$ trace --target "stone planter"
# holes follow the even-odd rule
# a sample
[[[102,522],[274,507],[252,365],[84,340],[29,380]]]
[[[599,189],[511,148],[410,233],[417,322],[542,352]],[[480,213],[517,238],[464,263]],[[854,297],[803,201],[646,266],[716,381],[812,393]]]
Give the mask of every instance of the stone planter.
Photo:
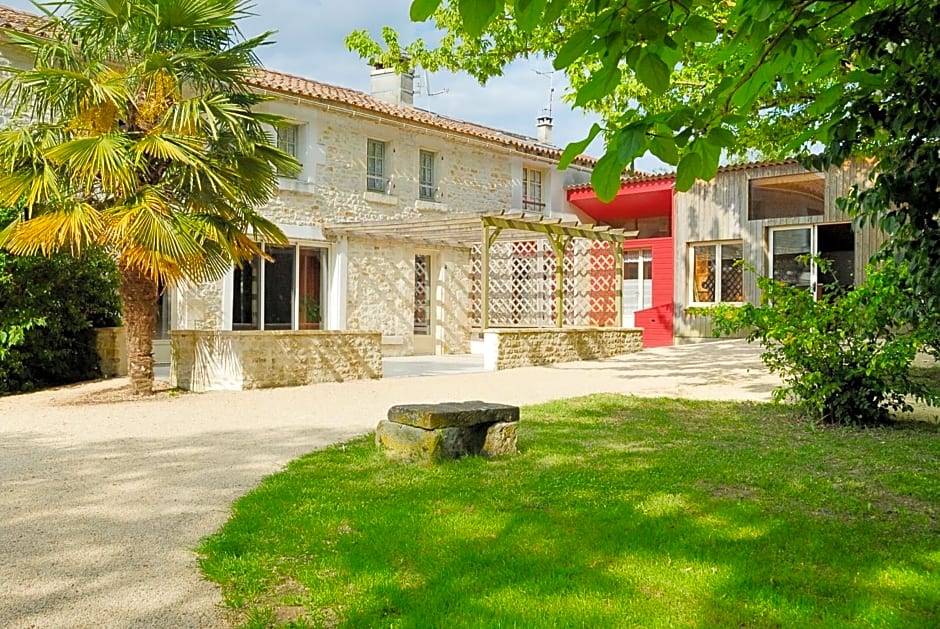
[[[237,390],[305,385],[315,383],[380,378],[382,373],[381,334],[376,332],[341,331],[201,331],[184,330],[170,332],[172,358],[170,374],[171,385],[187,390],[200,392],[216,390]]]
[[[524,328],[488,329],[484,331],[484,367],[489,370],[499,370],[529,366],[599,359],[641,351],[643,347],[643,331],[637,328],[589,327],[573,328]]]

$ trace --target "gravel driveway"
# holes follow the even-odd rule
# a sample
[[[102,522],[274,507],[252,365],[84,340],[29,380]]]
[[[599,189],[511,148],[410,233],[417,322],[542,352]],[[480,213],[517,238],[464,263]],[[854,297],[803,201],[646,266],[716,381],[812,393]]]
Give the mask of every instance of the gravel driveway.
[[[508,371],[378,380],[259,391],[178,395],[165,392],[145,401],[121,400],[122,379],[96,382],[0,400],[0,627],[225,627],[218,589],[201,579],[192,549],[227,519],[231,503],[290,460],[309,451],[372,430],[391,404],[479,399],[522,405],[602,391],[724,400],[764,400],[775,383],[759,363],[757,349],[735,340],[653,349],[616,359]]]

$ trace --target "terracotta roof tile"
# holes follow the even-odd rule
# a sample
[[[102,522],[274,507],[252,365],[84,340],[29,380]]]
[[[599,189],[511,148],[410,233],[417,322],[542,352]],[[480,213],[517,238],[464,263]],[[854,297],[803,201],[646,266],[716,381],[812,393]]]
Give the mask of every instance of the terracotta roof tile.
[[[562,150],[557,147],[541,143],[535,139],[439,115],[413,107],[395,105],[372,97],[362,92],[272,70],[261,69],[248,81],[254,87],[275,92],[343,105],[373,112],[382,115],[491,142],[529,154],[555,160],[560,158]],[[0,28],[8,28],[30,33],[40,32],[41,17],[0,5]],[[575,161],[580,165],[593,166],[596,160],[587,156],[579,156]]]
[[[541,143],[535,139],[432,113],[418,108],[390,103],[373,97],[359,91],[267,69],[262,69],[248,82],[253,86],[275,92],[289,94],[344,105],[411,122],[500,144],[530,154],[557,160],[563,151],[557,147]],[[587,156],[579,156],[575,162],[592,167],[596,160]]]
[[[32,34],[34,34],[42,31],[43,21],[42,17],[29,13],[20,11],[0,4],[0,28],[6,28]]]
[[[719,173],[740,171],[773,166],[798,165],[800,161],[793,159],[785,160],[770,160],[738,164],[724,166],[717,169]],[[676,174],[674,171],[660,174],[654,174],[638,173],[632,176],[624,177],[621,181],[622,185],[629,185],[635,183],[640,183],[656,181],[663,181],[675,178]],[[591,183],[584,183],[569,186],[565,189],[569,191],[580,191],[592,189]]]

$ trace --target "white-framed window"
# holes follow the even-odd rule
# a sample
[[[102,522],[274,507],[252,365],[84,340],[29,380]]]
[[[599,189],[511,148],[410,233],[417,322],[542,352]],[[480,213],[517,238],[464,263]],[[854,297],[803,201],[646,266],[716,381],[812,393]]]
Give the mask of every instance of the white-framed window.
[[[543,201],[543,173],[541,170],[525,167],[523,168],[522,189],[522,202],[523,210],[540,214],[544,212],[545,204]]]
[[[366,187],[368,191],[384,193],[388,193],[387,164],[387,143],[383,141],[372,139],[367,139],[367,176]]]
[[[286,153],[299,160],[300,125],[285,122],[277,125],[275,128],[275,141],[277,148]],[[278,173],[283,177],[286,173]]]
[[[789,175],[757,178],[748,181],[748,220],[762,220],[782,218],[821,216],[825,212],[826,178],[821,172],[809,172]]]
[[[743,259],[743,242],[739,240],[707,243],[694,243],[689,245],[689,258],[691,299],[692,303],[740,303],[744,302],[743,281],[743,269],[736,263]]]
[[[436,184],[435,171],[436,153],[424,150],[419,150],[419,199],[427,201],[436,201]]]
[[[287,123],[283,123],[276,126],[276,139],[277,147],[281,150],[296,158],[298,157],[299,125]]]
[[[258,257],[235,268],[233,273],[232,330],[289,330],[322,329],[326,310],[328,248],[296,244],[284,246],[265,246],[265,251],[273,260],[265,260]]]

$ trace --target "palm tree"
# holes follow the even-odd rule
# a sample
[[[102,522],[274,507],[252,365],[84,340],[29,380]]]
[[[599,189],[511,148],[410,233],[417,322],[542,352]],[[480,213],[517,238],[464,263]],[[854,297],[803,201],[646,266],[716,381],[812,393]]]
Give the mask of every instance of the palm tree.
[[[12,109],[15,122],[0,132],[0,206],[24,208],[21,216],[0,233],[0,244],[15,254],[48,254],[62,249],[77,253],[87,246],[100,246],[113,253],[119,268],[132,388],[138,395],[153,392],[152,340],[159,287],[218,279],[233,265],[263,254],[259,242],[285,242],[281,231],[257,212],[277,190],[277,174],[297,170],[296,160],[272,146],[267,130],[281,119],[252,109],[264,98],[247,90],[245,82],[259,65],[255,50],[267,42],[270,34],[244,39],[236,22],[251,8],[242,0],[71,0],[40,5],[43,23],[38,36],[9,30],[4,34],[35,58],[33,69],[13,71],[0,85],[0,104]]]

